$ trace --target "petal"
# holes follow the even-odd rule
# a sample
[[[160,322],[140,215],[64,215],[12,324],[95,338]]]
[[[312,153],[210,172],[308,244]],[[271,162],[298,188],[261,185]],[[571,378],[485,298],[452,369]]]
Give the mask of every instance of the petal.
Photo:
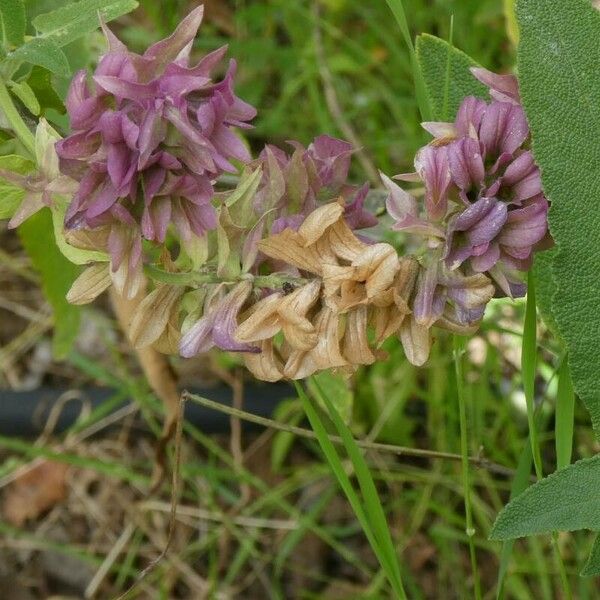
[[[505,102],[511,102],[515,104],[520,104],[520,97],[517,77],[511,74],[503,75],[494,73],[486,69],[478,67],[471,67],[471,72],[478,80],[489,88],[491,96],[497,100]]]
[[[181,356],[185,358],[190,358],[202,353],[206,352],[211,349],[214,345],[211,334],[213,328],[215,315],[212,313],[201,318],[183,335],[180,341],[179,350]]]
[[[467,96],[462,102],[459,108],[455,122],[455,128],[458,135],[462,137],[472,137],[472,132],[478,132],[482,117],[487,107],[487,103],[483,100],[476,98],[473,96]]]
[[[461,190],[469,191],[474,186],[482,186],[484,178],[484,166],[478,141],[472,138],[464,138],[451,144],[448,150],[448,158],[450,171],[452,179]]]
[[[400,337],[404,350],[406,356],[410,363],[416,366],[423,366],[429,357],[431,345],[431,339],[429,329],[419,324],[411,317],[404,320],[400,329]]]
[[[238,327],[237,318],[242,307],[252,291],[252,283],[248,281],[243,281],[235,286],[227,295],[219,305],[215,312],[214,323],[212,333],[212,338],[216,346],[224,350],[236,352],[260,352],[260,348],[235,341],[235,332]]]
[[[244,353],[244,363],[248,369],[257,379],[268,382],[275,382],[283,379],[283,364],[276,354],[272,340],[268,339],[260,343],[260,353]]]
[[[529,135],[529,130],[523,109],[519,106],[508,103],[494,101],[490,104],[483,115],[480,128],[480,140],[485,149],[486,156],[496,156],[502,153],[512,154],[522,145]]]
[[[98,263],[86,268],[75,280],[66,296],[67,301],[72,304],[79,305],[87,304],[91,302],[111,285],[112,282],[109,270],[109,263]]]
[[[242,317],[242,321],[235,331],[235,339],[242,343],[253,342],[264,340],[274,337],[281,329],[281,322],[278,315],[277,309],[283,296],[281,293],[274,293],[261,300],[250,308]]]
[[[183,288],[164,285],[155,289],[146,296],[136,308],[129,329],[129,338],[134,348],[138,349],[151,345],[160,337],[167,326],[174,305],[183,293]]]
[[[546,200],[543,196],[539,196],[531,200],[521,208],[509,211],[506,226],[503,228],[498,240],[500,244],[517,248],[524,248],[532,246],[541,240],[545,236],[547,229],[547,218],[548,204]]]
[[[391,179],[380,171],[380,176],[389,194],[386,200],[386,208],[388,213],[394,220],[398,221],[402,220],[404,216],[409,215],[416,217],[418,213],[417,203],[414,197],[394,183]]]
[[[157,60],[159,66],[166,64],[174,60],[179,54],[195,37],[202,21],[204,10],[204,6],[200,5],[186,16],[179,24],[175,31],[168,37],[154,44],[148,48],[144,54],[144,58],[149,58]]]
[[[376,358],[369,346],[367,334],[368,310],[367,306],[360,306],[348,313],[343,343],[342,353],[348,362],[355,365],[365,365],[374,363]]]

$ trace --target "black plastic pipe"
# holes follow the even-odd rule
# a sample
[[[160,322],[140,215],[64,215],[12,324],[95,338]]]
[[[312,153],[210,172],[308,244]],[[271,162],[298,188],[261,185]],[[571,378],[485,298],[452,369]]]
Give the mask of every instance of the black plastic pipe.
[[[7,436],[36,437],[41,433],[52,409],[60,398],[68,389],[43,387],[28,391],[0,390],[0,434]],[[244,391],[244,411],[269,418],[280,401],[295,395],[293,388],[286,384],[246,384]],[[226,414],[205,407],[193,402],[188,401],[185,406],[185,418],[200,429],[208,433],[224,433],[229,431],[230,417]],[[81,412],[81,402],[69,401],[62,406],[59,417],[53,431],[58,432],[64,431],[74,424]],[[227,386],[193,389],[188,391],[229,406],[232,406],[232,390]],[[115,394],[115,390],[108,388],[84,388],[78,391],[93,410]],[[248,429],[257,428],[257,425],[243,421],[244,428]],[[130,401],[126,399],[113,410],[117,410]]]

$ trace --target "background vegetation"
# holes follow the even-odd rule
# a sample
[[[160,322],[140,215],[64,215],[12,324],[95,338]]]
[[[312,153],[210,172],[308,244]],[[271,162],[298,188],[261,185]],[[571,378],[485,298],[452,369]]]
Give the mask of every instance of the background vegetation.
[[[64,434],[53,434],[53,418],[37,441],[0,436],[2,515],[0,530],[0,589],[17,590],[26,599],[67,592],[75,597],[117,597],[127,591],[144,568],[161,559],[129,596],[143,598],[392,598],[385,576],[314,438],[268,426],[263,432],[240,432],[240,421],[233,418],[231,434],[216,436],[186,422],[180,444],[179,515],[171,531],[169,513],[173,485],[166,481],[156,495],[148,496],[162,408],[148,390],[106,306],[87,307],[75,348],[60,364],[47,357],[51,315],[37,288],[37,275],[14,235],[0,228],[0,391],[48,385],[77,391],[98,383],[110,390],[101,406],[87,413],[85,393],[65,393],[82,403],[82,418]],[[401,573],[409,598],[472,598],[478,579],[485,598],[559,598],[565,594],[553,544],[559,548],[572,596],[583,599],[598,597],[596,581],[577,576],[593,542],[586,532],[526,539],[511,547],[487,540],[493,521],[508,498],[529,443],[521,365],[524,304],[495,300],[479,335],[469,341],[462,380],[469,427],[469,452],[472,457],[471,495],[477,570],[472,570],[465,524],[456,373],[451,338],[439,335],[428,367],[417,370],[405,361],[400,344],[388,343],[388,359],[358,373],[347,392],[334,377],[320,381],[357,438],[426,452],[368,449],[364,454],[379,492],[400,559]],[[306,143],[321,132],[346,138],[360,147],[352,177],[376,182],[376,167],[389,174],[410,171],[413,153],[427,139],[420,127],[409,55],[386,3],[355,0],[207,0],[205,21],[195,47],[199,53],[227,43],[238,62],[238,94],[259,108],[259,116],[247,139],[254,148],[294,138]],[[427,32],[448,40],[452,24],[452,42],[486,67],[500,72],[514,68],[515,54],[502,0],[406,0],[405,7],[412,34]],[[539,324],[534,388],[545,474],[555,470],[554,417],[558,392],[556,373],[563,357],[552,334]],[[114,30],[138,51],[170,32],[191,6],[190,2],[141,0],[139,8],[115,22]],[[184,386],[225,382],[240,402],[245,381],[235,359],[214,354],[201,360],[174,363]],[[99,32],[64,47],[72,70],[91,64],[104,45]],[[586,412],[576,407],[574,460],[597,452]],[[279,424],[305,427],[301,402],[291,390],[274,415]],[[67,130],[59,102],[47,103],[46,117]],[[49,11],[55,0],[28,2],[31,15]],[[69,77],[52,77],[59,95],[64,96]],[[353,461],[343,459],[343,468],[352,475]]]

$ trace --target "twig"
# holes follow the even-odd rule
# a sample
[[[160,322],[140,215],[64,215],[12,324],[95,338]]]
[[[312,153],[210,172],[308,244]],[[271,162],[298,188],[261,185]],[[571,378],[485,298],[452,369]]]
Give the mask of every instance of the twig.
[[[116,542],[113,546],[89,583],[84,592],[85,598],[92,598],[121,552],[129,541],[135,530],[135,526],[130,522],[123,531]]]
[[[227,414],[236,416],[246,421],[255,423],[262,426],[294,434],[300,437],[311,439],[316,439],[314,432],[304,428],[280,423],[271,419],[250,413],[184,391],[182,395],[186,400],[190,400],[211,409]],[[360,440],[356,440],[357,445],[364,449],[390,453],[399,456],[410,456],[434,459],[461,461],[463,457],[459,454],[400,446]],[[469,456],[468,460],[473,465],[503,476],[510,477],[514,476],[514,470],[481,457]],[[342,438],[334,435],[328,436],[332,442],[339,445],[343,444]]]
[[[199,520],[213,521],[219,523],[229,519],[232,523],[243,527],[264,529],[287,530],[296,530],[299,526],[299,522],[295,520],[271,519],[251,517],[240,515],[231,517],[228,515],[213,511],[209,511],[194,506],[178,505],[176,510],[178,516],[186,516],[195,518]],[[170,507],[168,503],[157,501],[147,501],[138,506],[141,510],[165,512],[169,511]]]

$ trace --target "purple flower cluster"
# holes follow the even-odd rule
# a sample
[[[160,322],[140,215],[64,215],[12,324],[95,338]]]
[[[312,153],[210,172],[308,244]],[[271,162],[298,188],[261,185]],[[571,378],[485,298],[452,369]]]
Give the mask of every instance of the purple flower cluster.
[[[417,153],[415,161],[416,173],[398,178],[411,181],[419,181],[425,184],[424,210],[420,212],[418,202],[387,179],[386,184],[390,192],[387,209],[396,221],[393,229],[427,236],[430,247],[438,247],[446,270],[453,271],[460,269],[466,275],[486,273],[494,280],[500,292],[510,296],[522,296],[526,289],[517,272],[530,269],[533,252],[547,237],[547,216],[548,204],[542,190],[539,170],[528,147],[529,131],[525,115],[519,101],[517,82],[513,76],[499,76],[478,68],[474,74],[491,88],[492,102],[468,96],[462,103],[454,123],[425,123],[424,127],[436,138]]]
[[[267,211],[274,211],[276,216],[270,233],[278,233],[287,228],[297,229],[307,216],[316,209],[320,202],[328,202],[336,198],[343,198],[345,202],[345,220],[352,229],[359,229],[371,227],[377,224],[377,218],[363,207],[369,190],[369,185],[353,186],[347,183],[353,148],[350,143],[327,135],[320,135],[306,148],[296,141],[289,142],[294,150],[290,155],[278,147],[267,145],[261,153],[257,162],[263,169],[261,185],[256,195],[255,208],[261,214]]]
[[[186,17],[170,37],[153,45],[142,55],[133,54],[104,26],[109,49],[101,59],[94,74],[92,88],[88,85],[86,71],[78,72],[72,83],[66,100],[73,134],[56,144],[62,172],[79,180],[79,188],[70,205],[66,218],[67,228],[93,228],[105,225],[112,227],[110,248],[114,270],[118,269],[126,254],[124,246],[128,244],[129,254],[139,261],[142,238],[159,243],[164,241],[169,224],[173,223],[184,241],[217,227],[217,218],[212,204],[214,180],[223,172],[235,172],[231,159],[247,162],[251,159],[243,143],[232,130],[233,126],[245,128],[256,113],[255,109],[234,95],[233,82],[236,66],[233,59],[223,80],[215,82],[210,73],[225,55],[226,46],[207,55],[194,66],[188,64],[193,41],[203,16],[203,10],[200,6]],[[138,235],[125,237],[124,230],[138,230]]]

